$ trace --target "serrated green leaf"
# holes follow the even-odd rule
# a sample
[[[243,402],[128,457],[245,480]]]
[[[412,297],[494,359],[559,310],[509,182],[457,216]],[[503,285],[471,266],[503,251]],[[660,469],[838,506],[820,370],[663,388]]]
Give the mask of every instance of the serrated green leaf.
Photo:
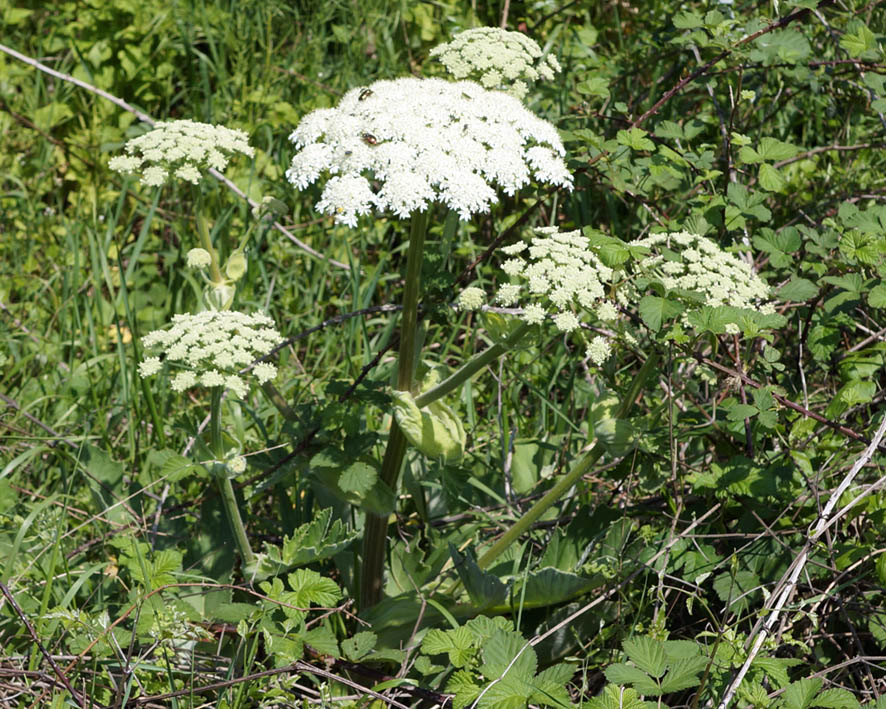
[[[858,18],[854,18],[849,24],[849,28],[840,39],[840,46],[847,50],[851,57],[859,57],[869,51],[877,47],[875,36],[871,30]]]
[[[197,465],[188,459],[170,450],[158,451],[158,460],[162,460],[158,472],[159,476],[164,478],[170,482],[176,482],[186,477],[189,473],[203,467]]]
[[[535,651],[520,634],[512,631],[497,630],[480,650],[484,661],[479,670],[487,680],[497,679],[504,676],[525,677],[531,677],[535,675],[537,668],[537,656]]]
[[[667,665],[667,659],[662,641],[644,636],[638,636],[624,641],[623,649],[629,659],[633,662],[642,670],[654,678],[660,678],[665,672]]]
[[[780,706],[786,709],[807,709],[812,706],[812,701],[821,688],[822,682],[821,678],[805,678],[793,683],[787,687],[781,698]]]
[[[646,295],[641,298],[638,308],[638,311],[642,320],[651,331],[657,332],[661,329],[662,323],[678,315],[683,312],[684,306],[679,302],[656,296],[650,295]]]
[[[370,465],[366,463],[358,461],[341,471],[338,482],[339,486],[343,492],[347,493],[352,492],[358,495],[363,496],[370,491],[376,481],[378,476],[376,470]]]
[[[361,659],[374,649],[377,641],[377,635],[370,631],[362,631],[349,638],[341,642],[341,650],[348,659],[355,662]]]
[[[312,604],[329,607],[334,605],[342,596],[341,591],[335,582],[330,579],[321,576],[318,572],[308,569],[299,569],[287,576],[287,580],[297,599],[293,605],[305,608]]]
[[[875,565],[875,571],[878,579],[883,586],[886,586],[886,553],[882,553],[878,555]]]
[[[790,682],[789,676],[787,672],[788,668],[781,658],[774,658],[763,656],[758,656],[753,660],[752,667],[757,667],[763,670],[770,679],[774,680],[777,687],[782,688],[787,686]]]
[[[690,11],[680,11],[674,15],[673,20],[674,27],[678,29],[694,29],[704,26],[704,19],[699,15]]]
[[[770,137],[763,137],[757,147],[757,151],[763,160],[774,161],[782,161],[793,157],[799,152],[799,148],[792,144]]]
[[[755,573],[745,570],[739,570],[733,575],[729,572],[725,572],[716,577],[713,583],[713,588],[721,600],[728,603],[728,611],[737,614],[742,614],[748,607],[751,600],[760,594],[760,582],[758,577]]]
[[[820,691],[813,701],[812,706],[830,709],[858,709],[861,705],[851,692],[847,690],[839,688],[834,688]]]
[[[551,567],[547,567],[531,572],[523,583],[516,586],[513,593],[513,597],[531,608],[547,606],[561,603],[588,591],[598,585],[597,581],[589,579]]]
[[[532,686],[520,678],[509,673],[504,679],[493,684],[482,696],[477,703],[478,709],[525,709],[527,702],[533,691]]]
[[[604,99],[608,99],[610,95],[609,87],[609,82],[606,78],[598,76],[588,78],[578,83],[575,88],[578,93],[587,96],[598,97]]]
[[[598,696],[593,698],[584,705],[582,709],[646,709],[650,704],[642,700],[634,689],[628,688],[624,688],[611,684],[605,686],[602,692]]]
[[[624,663],[616,663],[606,668],[604,674],[608,680],[614,684],[623,685],[632,685],[641,695],[650,696],[660,696],[661,692],[659,685],[649,675],[638,668]]]
[[[752,405],[736,403],[728,407],[728,420],[733,421],[742,421],[746,419],[751,418],[759,413],[758,407]]]
[[[765,163],[760,166],[758,174],[759,185],[764,189],[771,192],[782,192],[785,188],[787,184],[784,178],[781,174],[778,169],[767,163]]]
[[[655,149],[655,144],[647,137],[648,133],[642,129],[637,127],[633,127],[627,130],[619,130],[616,137],[618,143],[630,147],[634,150],[641,151],[651,151]]]
[[[305,632],[302,636],[303,641],[321,654],[331,656],[336,658],[340,656],[340,652],[337,639],[333,631],[326,624],[322,624]]]
[[[663,694],[679,691],[692,687],[698,686],[700,682],[699,674],[704,671],[708,661],[706,657],[697,656],[681,658],[669,663],[668,672],[661,681],[661,690]]]
[[[777,291],[777,296],[782,300],[787,301],[802,302],[810,300],[818,295],[819,290],[817,286],[807,279],[795,276]]]
[[[879,284],[870,290],[867,297],[869,305],[874,308],[882,308],[886,307],[886,284]]]
[[[453,703],[454,709],[462,709],[472,703],[480,693],[481,687],[479,683],[473,674],[465,670],[459,670],[453,674],[446,685],[446,691],[455,695]]]

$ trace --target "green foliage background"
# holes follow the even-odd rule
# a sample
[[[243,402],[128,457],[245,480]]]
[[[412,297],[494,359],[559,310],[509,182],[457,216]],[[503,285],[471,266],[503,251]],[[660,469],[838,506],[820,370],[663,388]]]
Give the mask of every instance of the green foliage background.
[[[38,705],[70,696],[45,658],[50,654],[81,694],[109,707],[154,697],[183,706],[292,706],[357,693],[317,668],[416,705],[454,695],[453,706],[698,706],[719,702],[748,653],[753,630],[832,492],[883,418],[886,287],[886,117],[886,12],[880,2],[511,2],[506,25],[531,35],[564,66],[556,82],[535,87],[526,103],[560,129],[576,184],[573,193],[518,193],[467,224],[433,224],[425,276],[425,341],[433,363],[454,366],[489,341],[473,318],[447,307],[467,280],[491,289],[500,260],[490,246],[515,240],[527,227],[554,224],[629,242],[653,231],[683,229],[704,234],[749,259],[776,292],[783,327],[754,320],[733,338],[711,312],[698,315],[695,338],[661,301],[640,314],[664,353],[659,380],[644,390],[629,421],[599,420],[608,396],[624,393],[649,351],[647,342],[590,371],[569,339],[549,337],[511,354],[463,390],[455,405],[469,433],[469,455],[456,467],[409,456],[398,500],[361,483],[381,447],[393,355],[378,356],[395,334],[396,318],[382,309],[343,319],[342,314],[399,302],[406,226],[384,215],[351,231],[317,215],[317,187],[298,193],[282,175],[294,150],[286,138],[304,114],[377,79],[442,73],[427,51],[466,27],[500,24],[502,4],[444,2],[73,0],[54,3],[0,3],[2,44],[126,101],[157,119],[187,118],[244,129],[257,152],[254,162],[234,161],[225,174],[250,197],[274,196],[290,208],[284,221],[297,238],[349,269],[312,257],[273,230],[251,245],[249,271],[238,294],[243,309],[266,309],[292,343],[279,354],[278,388],[292,412],[286,419],[261,395],[232,406],[233,430],[254,456],[237,485],[253,541],[282,547],[278,576],[251,587],[239,574],[218,500],[183,455],[205,412],[201,402],[152,387],[138,377],[139,337],[199,303],[201,284],[182,267],[195,238],[184,190],[149,194],[107,170],[107,162],[138,129],[136,117],[105,99],[0,52],[0,579],[9,593],[0,604],[0,668]],[[738,690],[736,705],[752,707],[883,707],[886,632],[886,513],[881,450],[876,450],[840,503],[861,499],[817,542],[786,610]],[[493,567],[483,571],[473,562],[579,455],[590,439],[608,434],[613,445],[599,466]],[[362,518],[355,507],[393,511],[385,601],[358,621],[351,614]],[[236,247],[250,207],[219,183],[208,191],[223,254]],[[592,607],[527,649],[521,648],[591,602]]]

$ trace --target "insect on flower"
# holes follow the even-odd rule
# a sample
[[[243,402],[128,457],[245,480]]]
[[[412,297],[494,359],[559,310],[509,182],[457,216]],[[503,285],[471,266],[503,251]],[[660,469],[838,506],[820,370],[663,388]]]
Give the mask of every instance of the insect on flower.
[[[366,88],[360,92],[358,100],[363,101],[370,97],[373,93],[372,89]]]
[[[369,133],[363,133],[361,136],[364,142],[370,145],[376,145],[378,142],[377,138],[373,135]]]

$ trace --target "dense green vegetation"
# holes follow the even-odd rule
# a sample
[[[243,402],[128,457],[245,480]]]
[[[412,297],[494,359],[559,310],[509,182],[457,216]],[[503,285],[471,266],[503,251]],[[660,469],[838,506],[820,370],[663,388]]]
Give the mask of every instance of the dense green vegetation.
[[[879,3],[801,0],[774,2],[414,2],[386,0],[114,0],[15,1],[0,14],[0,705],[136,707],[441,706],[886,708],[886,484],[883,414],[886,353],[886,13]],[[449,78],[429,52],[466,29],[485,25],[523,32],[563,69],[529,87],[522,104],[558,129],[573,189],[540,178],[461,220],[440,201],[408,218],[377,209],[348,226],[317,210],[329,173],[299,191],[284,175],[298,149],[288,137],[307,113],[336,105],[349,90],[404,76]],[[207,386],[175,391],[163,373],[140,377],[148,333],[206,307],[207,280],[186,265],[190,249],[212,244],[237,311],[267,313],[286,342],[269,357],[277,375],[244,395]],[[454,305],[467,285],[493,296],[508,281],[506,248],[551,227],[579,232],[618,311],[610,320],[593,316],[568,334],[549,322],[519,329],[513,311],[470,312]],[[255,154],[233,156],[221,179],[147,186],[107,165],[149,122],[182,119],[244,130]],[[726,258],[754,271],[770,288],[767,303],[716,302],[667,278],[669,264],[692,263],[696,274]],[[479,366],[421,414],[398,389],[420,393],[473,361]],[[672,236],[680,232],[703,236],[719,248],[700,259]],[[585,346],[599,336],[613,349],[598,365]],[[367,155],[387,138],[363,132]],[[414,344],[416,372],[402,352]]]

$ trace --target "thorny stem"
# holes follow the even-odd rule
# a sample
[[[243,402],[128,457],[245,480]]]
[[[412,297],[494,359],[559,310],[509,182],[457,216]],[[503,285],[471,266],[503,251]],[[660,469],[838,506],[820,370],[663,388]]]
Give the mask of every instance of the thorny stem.
[[[413,375],[417,358],[417,321],[423,251],[430,210],[412,213],[406,272],[398,363],[397,390],[410,392],[413,382]],[[361,585],[361,608],[365,609],[374,605],[381,599],[383,580],[387,524],[388,518],[367,512],[364,530],[363,559]],[[392,420],[391,429],[381,467],[380,478],[382,483],[395,491],[406,448],[406,440],[396,422]]]
[[[217,483],[225,512],[227,517],[244,566],[248,567],[254,564],[255,560],[239,510],[231,480],[227,473],[227,468],[220,463],[214,463],[212,473]],[[216,460],[220,461],[224,459],[224,454],[221,429],[221,403],[223,387],[218,386],[211,389],[210,420],[210,448]]]

